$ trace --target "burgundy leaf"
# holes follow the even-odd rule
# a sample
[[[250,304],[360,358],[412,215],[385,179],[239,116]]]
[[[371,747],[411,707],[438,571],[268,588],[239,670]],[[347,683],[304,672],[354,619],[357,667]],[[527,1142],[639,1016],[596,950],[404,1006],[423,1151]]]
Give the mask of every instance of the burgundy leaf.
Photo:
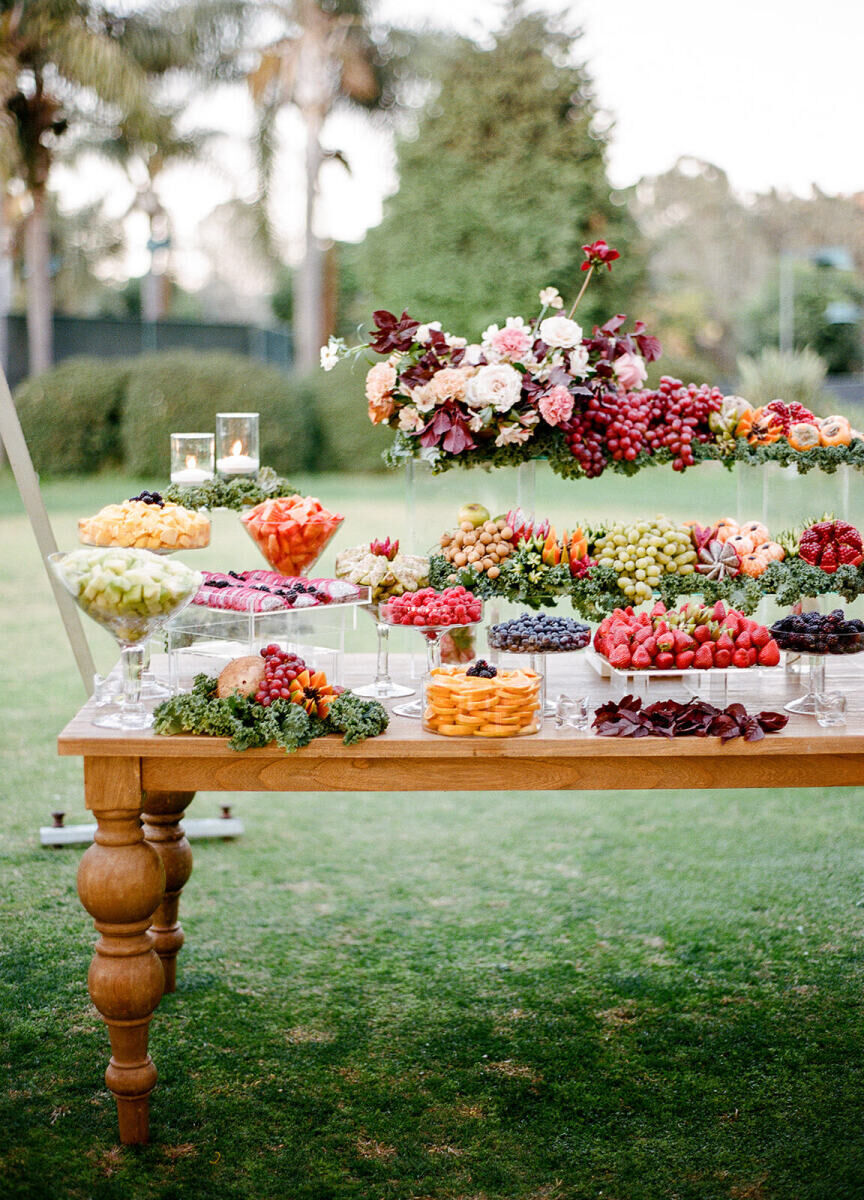
[[[763,711],[758,714],[756,718],[765,733],[773,733],[778,732],[784,728],[787,724],[789,719],[788,715],[770,711]]]

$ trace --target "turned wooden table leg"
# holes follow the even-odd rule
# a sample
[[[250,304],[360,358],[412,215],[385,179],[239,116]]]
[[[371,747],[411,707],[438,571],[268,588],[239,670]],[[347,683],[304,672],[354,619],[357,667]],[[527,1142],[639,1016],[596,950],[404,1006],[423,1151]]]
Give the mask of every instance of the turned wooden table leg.
[[[141,823],[140,759],[85,758],[85,800],[98,821],[95,839],[82,858],[78,874],[78,893],[100,934],[88,975],[89,995],[108,1026],[112,1055],[104,1079],[117,1101],[120,1138],[123,1143],[147,1143],[149,1136],[149,1097],[158,1075],[148,1052],[149,1023],[163,992],[164,974],[149,927],[164,890],[165,873],[159,855],[144,839]]]
[[[194,797],[195,792],[158,792],[148,791],[144,800],[143,829],[145,838],[157,852],[164,866],[166,879],[164,897],[152,920],[151,932],[154,937],[156,951],[162,961],[165,979],[164,991],[168,993],[176,990],[176,962],[178,953],[184,942],[184,932],[178,920],[180,895],[192,871],[192,852],[180,821],[186,808]]]

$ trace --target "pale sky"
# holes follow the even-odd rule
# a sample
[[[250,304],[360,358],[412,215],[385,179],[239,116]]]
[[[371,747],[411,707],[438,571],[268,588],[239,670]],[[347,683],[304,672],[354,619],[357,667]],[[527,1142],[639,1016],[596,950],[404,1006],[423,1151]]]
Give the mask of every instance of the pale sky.
[[[736,188],[745,193],[772,188],[806,194],[814,182],[827,192],[864,191],[864,156],[861,152],[861,122],[864,115],[864,0],[664,0],[537,0],[531,5],[564,15],[585,30],[580,45],[593,77],[598,105],[615,120],[609,152],[609,175],[614,186],[627,186],[643,175],[663,172],[684,154],[706,159],[726,170]],[[225,133],[213,147],[214,166],[177,169],[165,177],[162,198],[173,214],[179,251],[177,265],[188,286],[203,281],[206,265],[194,248],[196,226],[215,205],[236,195],[249,198],[256,188],[249,150],[252,109],[242,90],[225,90],[190,107],[189,124],[208,125]],[[353,168],[350,176],[336,163],[323,169],[319,234],[354,241],[380,219],[382,198],[396,185],[391,141],[385,133],[371,130],[362,116],[334,116],[325,132],[327,145],[344,150]],[[498,24],[504,0],[378,0],[378,16],[395,24],[449,28],[482,41]],[[302,199],[298,179],[301,141],[298,123],[286,111],[282,121],[283,146],[273,212],[288,256],[296,249],[302,225]],[[54,182],[65,207],[73,207],[96,194],[104,194],[114,212],[124,212],[131,195],[123,181],[92,164],[85,170],[58,172]],[[127,266],[135,275],[146,270],[143,225],[130,226],[131,253]]]

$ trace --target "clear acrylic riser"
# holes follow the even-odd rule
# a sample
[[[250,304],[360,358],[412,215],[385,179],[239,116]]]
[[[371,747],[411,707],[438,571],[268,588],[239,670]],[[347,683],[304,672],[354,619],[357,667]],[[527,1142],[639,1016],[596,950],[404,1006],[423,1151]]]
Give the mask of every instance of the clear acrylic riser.
[[[617,669],[592,649],[587,650],[587,661],[600,677],[609,681],[610,693],[613,699],[619,700],[628,695],[638,696],[646,704],[671,699],[684,702],[695,699],[705,700],[721,708],[739,698],[736,690],[739,684],[756,678],[769,695],[773,678],[782,678],[783,666],[768,668],[713,668],[702,670],[677,671]]]
[[[437,475],[422,461],[410,461],[404,468],[409,550],[423,554],[438,545],[441,533],[455,527],[458,512],[463,503],[482,503],[494,518],[518,506],[541,519],[548,518],[560,532],[580,524],[592,526],[610,518],[631,519],[659,514],[706,523],[730,515],[740,522],[760,519],[775,535],[825,511],[860,526],[864,523],[864,477],[853,468],[841,466],[833,475],[814,470],[802,476],[794,466],[784,467],[772,462],[756,467],[738,463],[730,470],[718,462],[701,463],[682,474],[673,471],[670,465],[646,468],[630,477],[607,470],[597,479],[561,479],[542,458],[516,466],[489,470],[457,467]],[[694,484],[700,499],[694,504]]]
[[[167,624],[164,634],[169,663],[169,688],[174,692],[188,690],[197,674],[217,675],[232,658],[255,654],[268,643],[277,643],[284,649],[297,653],[310,665],[325,672],[329,681],[341,682],[346,632],[356,629],[358,604],[343,603],[296,610],[280,609],[268,612],[249,613],[210,609],[201,605],[191,605]]]

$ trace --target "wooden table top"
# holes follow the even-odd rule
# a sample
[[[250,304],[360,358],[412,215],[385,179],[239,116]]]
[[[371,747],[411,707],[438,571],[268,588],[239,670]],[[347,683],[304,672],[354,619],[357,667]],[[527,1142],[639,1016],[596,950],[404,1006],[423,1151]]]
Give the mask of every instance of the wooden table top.
[[[790,715],[786,729],[752,744],[739,738],[723,745],[718,738],[600,738],[591,731],[556,728],[554,720],[546,718],[538,735],[507,739],[447,738],[424,731],[419,720],[392,715],[389,729],[379,737],[346,748],[338,737],[321,738],[290,756],[277,747],[232,752],[224,739],[190,735],[160,736],[148,730],[125,733],[92,725],[93,706],[86,704],[58,736],[60,755],[140,760],[142,786],[157,789],[326,791],[505,790],[815,786],[864,784],[864,682],[857,657],[828,659],[828,688],[847,693],[849,706],[846,727],[821,728],[813,717]],[[805,690],[806,677],[780,669],[738,671],[730,677],[728,700],[744,702],[749,711],[778,710]],[[599,676],[580,653],[549,660],[548,694],[588,695],[592,709],[613,697],[610,681]],[[372,678],[372,655],[350,655],[345,658],[344,682],[348,685]],[[679,685],[653,680],[650,701],[680,695]],[[406,679],[406,661],[394,655],[393,677]]]

